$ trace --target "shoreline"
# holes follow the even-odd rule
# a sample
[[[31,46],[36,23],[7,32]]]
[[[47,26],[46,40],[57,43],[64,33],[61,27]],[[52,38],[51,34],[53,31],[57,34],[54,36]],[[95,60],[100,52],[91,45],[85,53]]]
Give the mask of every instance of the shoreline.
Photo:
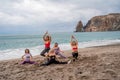
[[[103,45],[93,46],[83,48],[79,48],[79,52],[81,49],[91,48],[100,47],[111,46],[115,46],[120,45],[120,42],[116,42],[116,43],[107,44]],[[68,54],[71,54],[71,50],[70,49],[68,50],[61,50],[65,52],[64,53],[67,57],[70,57],[70,55]],[[0,62],[3,61],[18,60],[22,59],[20,58],[15,58],[11,59],[8,59],[0,60]],[[35,58],[39,58],[37,57],[41,58],[43,57],[39,55],[35,55],[35,56],[32,57]],[[69,52],[69,53],[68,53],[68,52]],[[68,55],[69,55],[69,56],[68,56]]]
[[[32,65],[30,64],[20,65],[21,60],[20,58],[16,59],[12,59],[8,60],[0,61],[0,80],[36,80],[80,80],[100,80],[104,79],[109,80],[119,80],[120,78],[120,43],[116,44],[113,44],[101,46],[97,46],[85,48],[79,48],[79,56],[77,61],[73,63],[67,64],[54,64],[44,67],[45,66]],[[68,51],[65,51],[64,55],[68,57],[68,59],[58,59],[61,61],[68,61],[71,56],[71,50],[66,50]],[[33,60],[39,63],[40,64],[43,60],[44,59],[39,56],[41,55],[36,55],[38,56],[33,56]],[[51,73],[52,71],[52,75]]]
[[[82,51],[81,50],[81,49],[94,48],[100,47],[113,46],[117,46],[118,45],[119,47],[120,43],[118,42],[116,43],[108,44],[95,46],[87,47],[83,48],[79,48],[78,51]],[[72,51],[73,50],[62,50],[65,52],[62,54],[66,54],[64,55],[68,57],[73,56],[71,55]],[[21,58],[15,58],[13,59],[1,60],[0,59],[0,63],[2,61],[8,61],[21,60]],[[43,58],[43,57],[39,55],[36,55],[32,57],[34,58],[34,59],[39,57],[40,58],[44,59]],[[80,53],[81,52],[79,52],[79,53]]]
[[[0,61],[8,60],[13,59],[22,58],[20,57],[24,54],[24,50],[27,48],[20,48],[16,49],[9,49],[1,51],[0,52]],[[83,42],[79,42],[79,47],[80,49],[89,47],[102,46],[111,44],[115,44],[120,43],[120,40],[99,40],[101,41],[97,40],[99,41],[93,41]],[[39,55],[42,50],[44,49],[44,45],[41,45],[33,47],[28,47],[29,50],[30,48],[30,52],[31,52],[33,56]],[[64,44],[59,44],[60,49],[64,51],[68,50],[72,49],[71,48],[70,44],[66,43],[62,43]],[[54,44],[51,44],[51,48],[53,45]]]

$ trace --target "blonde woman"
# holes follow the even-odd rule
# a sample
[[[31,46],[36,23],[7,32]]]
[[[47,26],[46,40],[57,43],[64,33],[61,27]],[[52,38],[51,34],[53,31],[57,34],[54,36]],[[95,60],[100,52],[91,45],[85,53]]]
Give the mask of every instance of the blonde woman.
[[[72,50],[73,61],[75,61],[78,57],[78,42],[76,38],[72,35],[71,38],[71,42],[70,42]]]
[[[46,53],[46,60],[48,60],[43,63],[39,65],[41,66],[47,66],[51,64],[67,64],[67,62],[59,62],[56,57],[56,55],[54,49],[51,49],[47,55]]]

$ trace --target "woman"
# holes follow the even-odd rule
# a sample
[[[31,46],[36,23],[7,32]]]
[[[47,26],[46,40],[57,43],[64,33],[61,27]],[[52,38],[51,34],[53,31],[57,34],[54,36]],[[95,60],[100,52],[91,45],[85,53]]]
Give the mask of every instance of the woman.
[[[32,59],[32,56],[29,49],[25,49],[25,53],[22,57],[23,61],[21,64],[26,64],[27,63],[32,64],[36,63],[30,59]]]
[[[67,62],[60,62],[56,59],[56,55],[54,51],[54,49],[51,49],[47,55],[46,53],[46,61],[39,65],[42,66],[47,66],[51,64],[67,64]]]
[[[67,58],[65,56],[60,53],[64,53],[65,52],[61,51],[58,45],[58,43],[55,43],[53,48],[55,52],[55,54],[63,58]]]
[[[48,53],[50,49],[51,37],[48,33],[49,32],[46,32],[43,37],[45,48],[41,53],[40,55],[45,57],[45,53]]]
[[[71,42],[70,43],[72,48],[72,52],[73,60],[74,62],[78,57],[78,42],[74,36],[71,36]]]

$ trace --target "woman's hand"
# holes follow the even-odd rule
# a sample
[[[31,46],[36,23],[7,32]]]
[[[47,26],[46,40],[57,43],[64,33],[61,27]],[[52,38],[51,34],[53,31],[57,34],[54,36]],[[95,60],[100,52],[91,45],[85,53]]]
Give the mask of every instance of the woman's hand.
[[[48,34],[48,32],[47,30],[45,34]]]
[[[74,38],[73,34],[71,37],[72,38]]]

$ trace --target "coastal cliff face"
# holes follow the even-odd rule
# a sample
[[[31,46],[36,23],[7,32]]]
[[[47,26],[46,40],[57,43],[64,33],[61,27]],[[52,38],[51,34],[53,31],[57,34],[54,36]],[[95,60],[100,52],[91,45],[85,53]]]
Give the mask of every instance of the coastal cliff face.
[[[82,32],[83,30],[83,26],[82,21],[79,21],[76,27],[76,31],[74,32]]]
[[[110,14],[102,16],[98,16],[94,17],[90,20],[88,22],[85,27],[85,32],[89,32],[102,31],[120,31],[120,13],[112,13],[114,14]]]

